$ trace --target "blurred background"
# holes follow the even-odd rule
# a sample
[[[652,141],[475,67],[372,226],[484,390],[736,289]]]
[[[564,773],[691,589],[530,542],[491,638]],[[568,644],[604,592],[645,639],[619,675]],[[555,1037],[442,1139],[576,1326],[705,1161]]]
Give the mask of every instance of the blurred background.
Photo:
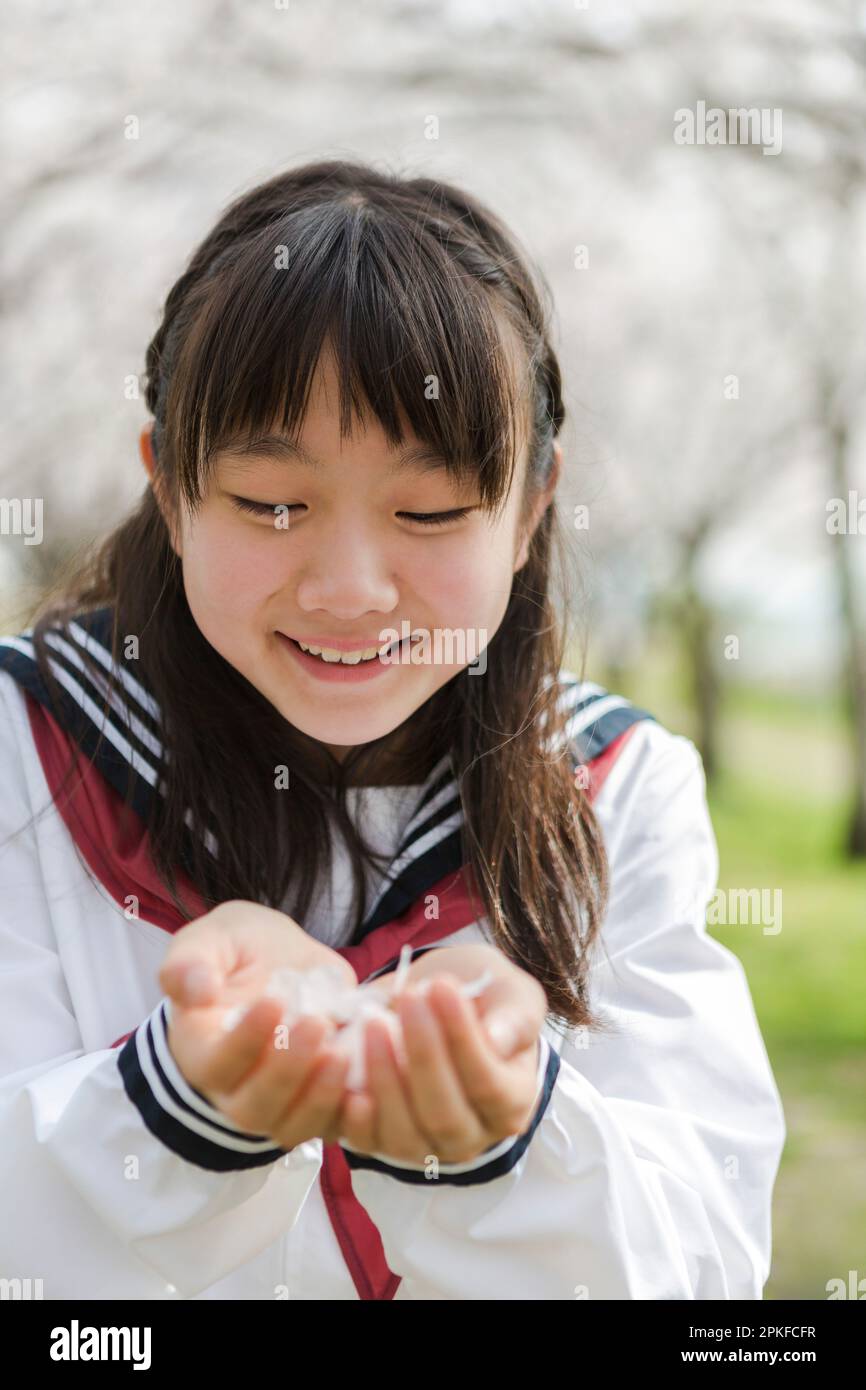
[[[68,557],[116,523],[144,486],[136,439],[147,417],[139,379],[164,298],[191,251],[229,200],[286,166],[322,157],[361,157],[395,173],[433,175],[464,185],[502,215],[550,281],[568,411],[562,515],[573,536],[589,648],[573,651],[573,667],[623,693],[696,742],[704,757],[728,908],[708,928],[743,961],[787,1116],[789,1136],[776,1189],[770,1299],[826,1299],[828,1279],[866,1278],[866,558],[866,4],[849,0],[766,0],[710,6],[698,0],[440,0],[368,0],[361,8],[332,0],[111,0],[76,4],[7,0],[4,75],[3,455],[0,476],[0,629],[16,632]],[[44,498],[43,541],[27,545],[14,516],[17,498]]]

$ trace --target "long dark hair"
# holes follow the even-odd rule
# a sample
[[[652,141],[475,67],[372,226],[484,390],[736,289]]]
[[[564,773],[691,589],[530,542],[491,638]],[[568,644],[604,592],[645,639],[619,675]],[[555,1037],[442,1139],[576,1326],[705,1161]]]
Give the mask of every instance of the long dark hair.
[[[187,812],[217,837],[217,858],[196,838],[190,874],[209,905],[237,897],[286,908],[302,923],[320,873],[330,867],[331,829],[338,826],[350,850],[355,884],[355,926],[364,919],[363,865],[375,858],[346,811],[344,792],[384,756],[393,758],[398,781],[419,781],[450,752],[464,812],[463,849],[497,945],[544,985],[551,1014],[570,1025],[602,1026],[589,1009],[587,954],[599,930],[607,898],[607,866],[600,830],[564,743],[559,675],[568,631],[565,537],[551,502],[532,536],[527,562],[515,574],[505,617],[487,648],[484,675],[461,671],[423,704],[401,730],[352,750],[343,762],[294,727],[204,639],[188,609],[182,575],[154,489],[196,508],[215,453],[228,441],[268,431],[277,418],[289,434],[302,422],[312,376],[326,342],[335,353],[340,383],[340,429],[348,434],[354,414],[372,411],[392,444],[401,444],[400,407],[418,438],[436,447],[456,476],[471,470],[490,511],[505,503],[515,471],[515,442],[529,421],[524,513],[550,476],[554,441],[565,420],[559,366],[550,343],[550,291],[496,215],[456,187],[426,177],[404,178],[352,161],[326,161],[282,172],[229,205],[167,296],[163,319],[146,353],[146,402],[153,415],[154,476],[136,508],[38,611],[33,637],[43,679],[53,682],[44,632],[79,612],[113,605],[115,657],[124,635],[138,635],[141,679],[160,705],[168,767],[166,796],[153,798],[149,838],[154,867],[187,917],[177,880]],[[291,768],[291,794],[274,788],[277,764]],[[554,558],[560,561],[560,607],[554,602]],[[438,400],[424,388],[431,375],[438,378]]]

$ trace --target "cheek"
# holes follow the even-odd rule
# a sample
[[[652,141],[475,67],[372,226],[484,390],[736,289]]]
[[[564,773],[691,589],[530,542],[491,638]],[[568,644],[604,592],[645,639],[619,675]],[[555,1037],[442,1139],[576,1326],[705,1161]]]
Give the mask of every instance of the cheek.
[[[232,614],[245,615],[278,587],[285,577],[285,552],[280,550],[277,538],[259,533],[253,528],[222,520],[200,518],[184,537],[183,556],[184,583],[191,609],[200,613],[219,612],[222,621],[231,621]]]
[[[486,533],[463,539],[451,546],[433,547],[423,562],[416,562],[413,567],[412,589],[422,598],[428,611],[444,624],[466,627],[486,627],[491,634],[502,618],[509,598],[513,576],[510,552],[496,537]]]

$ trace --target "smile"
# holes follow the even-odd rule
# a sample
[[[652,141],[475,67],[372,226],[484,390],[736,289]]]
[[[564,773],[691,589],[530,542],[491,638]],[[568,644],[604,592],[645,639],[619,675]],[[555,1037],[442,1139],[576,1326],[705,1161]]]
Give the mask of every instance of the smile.
[[[380,653],[378,647],[371,647],[360,650],[343,652],[330,648],[321,648],[298,641],[297,645],[304,651],[316,656],[329,663],[340,663],[348,665],[355,665],[362,661],[377,659]]]
[[[318,682],[331,683],[356,683],[383,679],[392,667],[391,663],[380,658],[392,650],[392,646],[358,648],[352,651],[341,651],[331,648],[319,648],[312,644],[303,644],[277,630],[276,635],[281,645],[291,657],[296,667]],[[393,644],[394,651],[402,644]]]

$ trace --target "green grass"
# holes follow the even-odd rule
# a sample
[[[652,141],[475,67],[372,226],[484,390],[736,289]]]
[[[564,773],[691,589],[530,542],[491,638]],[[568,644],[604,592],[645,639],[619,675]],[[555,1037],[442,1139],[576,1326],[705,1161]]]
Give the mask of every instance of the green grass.
[[[837,853],[844,820],[837,812],[831,812],[728,778],[710,793],[710,808],[720,848],[720,887],[780,887],[782,894],[781,931],[764,934],[760,925],[712,927],[713,934],[740,957],[748,973],[759,1017],[775,1050],[801,1055],[804,1060],[830,1057],[840,1049],[866,1049],[866,1010],[860,987],[866,983],[866,863],[846,864]],[[866,1092],[851,1101],[866,1123]]]
[[[831,730],[840,736],[844,733],[845,719],[844,701],[841,692],[835,691],[830,696],[790,689],[774,690],[738,684],[729,687],[726,692],[725,705],[731,714],[757,718],[776,726],[783,725],[798,733],[810,722],[825,730]]]
[[[866,909],[866,863],[846,863],[840,853],[845,823],[841,796],[834,805],[792,793],[789,781],[781,788],[772,777],[758,783],[753,768],[747,773],[728,772],[711,790],[710,805],[720,849],[720,887],[779,887],[782,891],[782,931],[770,936],[753,924],[712,929],[715,936],[742,959],[786,1114],[788,1139],[774,1193],[774,1270],[765,1292],[767,1298],[826,1298],[826,1281],[853,1268],[866,1273]],[[729,716],[730,733],[736,734],[737,715]]]
[[[841,696],[824,699],[807,692],[736,687],[725,691],[721,723],[721,772],[709,788],[710,809],[719,845],[721,888],[782,890],[782,930],[766,935],[759,924],[710,927],[712,934],[742,960],[786,1115],[788,1137],[773,1198],[774,1261],[766,1299],[824,1299],[827,1280],[855,1269],[866,1277],[866,862],[848,863],[842,852],[849,799],[847,738]],[[610,680],[589,661],[587,675],[635,700],[676,732],[696,736],[684,678],[674,662],[670,644],[660,643],[645,668]]]

